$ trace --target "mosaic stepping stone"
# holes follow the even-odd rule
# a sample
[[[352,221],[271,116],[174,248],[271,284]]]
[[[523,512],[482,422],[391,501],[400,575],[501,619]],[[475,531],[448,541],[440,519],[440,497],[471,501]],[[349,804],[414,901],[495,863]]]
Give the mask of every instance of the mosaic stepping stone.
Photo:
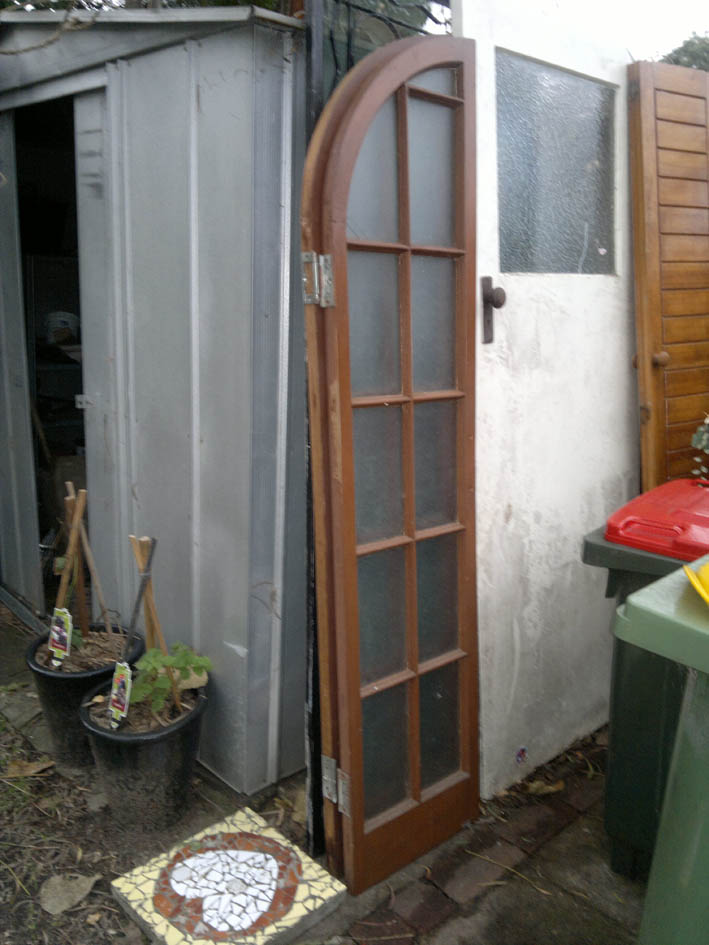
[[[252,811],[246,808],[192,837],[183,844],[118,878],[112,884],[114,896],[128,913],[154,941],[168,945],[210,945],[215,942],[239,945],[284,945],[333,910],[345,894],[345,887]]]

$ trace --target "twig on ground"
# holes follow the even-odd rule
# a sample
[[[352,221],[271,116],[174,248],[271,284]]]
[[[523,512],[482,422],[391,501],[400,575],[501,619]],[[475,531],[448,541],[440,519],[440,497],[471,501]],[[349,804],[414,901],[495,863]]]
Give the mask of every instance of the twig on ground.
[[[466,853],[479,858],[512,873],[528,882],[535,889],[542,894],[546,895],[550,895],[552,893],[536,885],[533,881],[523,874],[513,868],[484,855],[475,852],[466,848]]]
[[[30,893],[9,864],[2,860],[0,860],[0,865],[7,869],[14,879],[18,887],[24,891],[27,896],[30,896]]]

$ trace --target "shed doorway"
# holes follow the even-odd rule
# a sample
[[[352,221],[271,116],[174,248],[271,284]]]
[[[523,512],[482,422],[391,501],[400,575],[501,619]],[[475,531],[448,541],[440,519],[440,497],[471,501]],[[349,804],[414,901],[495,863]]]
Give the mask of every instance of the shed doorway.
[[[14,116],[18,206],[29,402],[32,425],[35,488],[44,597],[50,610],[54,595],[53,554],[63,517],[64,482],[70,480],[79,488],[86,485],[84,416],[81,407],[83,386],[76,188],[76,172],[73,97],[65,97],[16,109]]]

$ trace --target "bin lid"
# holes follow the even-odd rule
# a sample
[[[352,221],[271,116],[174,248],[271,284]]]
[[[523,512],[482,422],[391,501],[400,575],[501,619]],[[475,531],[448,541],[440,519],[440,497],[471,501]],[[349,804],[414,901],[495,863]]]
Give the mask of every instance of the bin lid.
[[[629,596],[625,604],[618,608],[614,631],[616,637],[641,648],[709,674],[709,608],[691,585],[683,570],[679,569]],[[696,571],[703,565],[709,563],[709,556],[705,556],[693,565]]]
[[[694,479],[679,479],[662,484],[632,500],[608,518],[605,533],[605,540],[686,561],[691,561],[709,552],[709,487]]]

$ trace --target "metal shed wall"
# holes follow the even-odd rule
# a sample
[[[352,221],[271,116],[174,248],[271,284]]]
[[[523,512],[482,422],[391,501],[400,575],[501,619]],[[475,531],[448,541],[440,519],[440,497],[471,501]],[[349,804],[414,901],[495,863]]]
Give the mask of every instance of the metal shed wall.
[[[91,537],[108,596],[128,616],[137,583],[127,534],[152,534],[160,539],[154,569],[158,607],[168,640],[189,640],[215,663],[211,699],[203,729],[202,760],[233,786],[249,793],[303,765],[304,719],[291,708],[303,704],[305,689],[305,405],[299,293],[291,292],[298,246],[293,240],[293,194],[299,192],[299,172],[304,148],[303,63],[299,33],[253,20],[226,24],[206,35],[106,62],[101,71],[105,87],[77,94],[75,102],[84,356]],[[126,36],[112,26],[113,48],[125,54]],[[102,47],[105,60],[113,60],[108,34]],[[102,46],[100,33],[88,30],[93,48]]]

